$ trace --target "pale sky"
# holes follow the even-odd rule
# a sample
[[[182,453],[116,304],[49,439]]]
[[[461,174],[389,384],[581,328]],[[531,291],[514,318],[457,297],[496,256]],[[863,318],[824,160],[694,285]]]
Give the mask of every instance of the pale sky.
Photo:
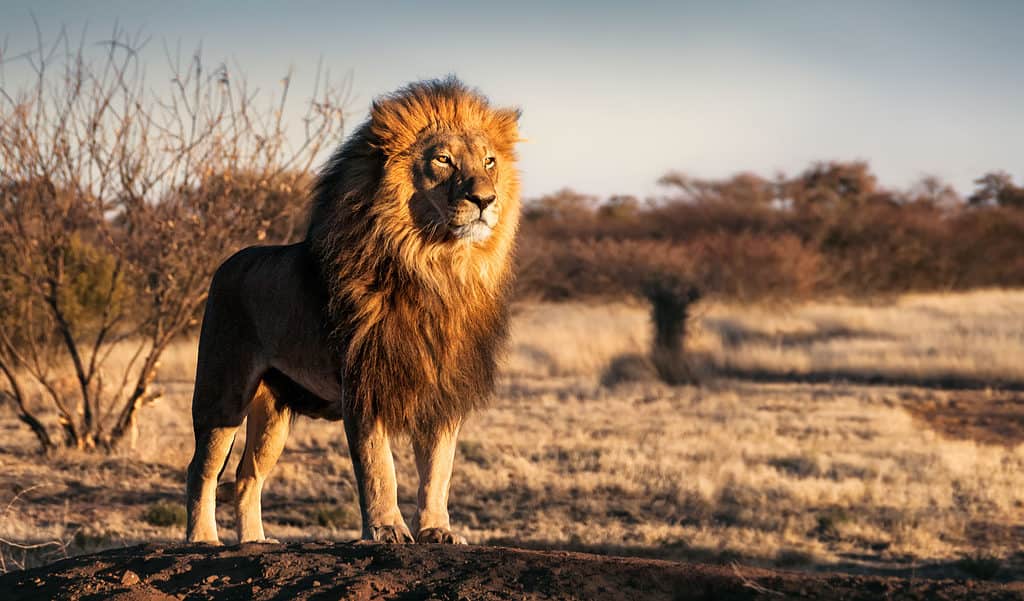
[[[101,2],[4,0],[0,5],[0,29],[9,53],[34,46],[33,12],[47,35],[63,25],[78,33],[87,24],[91,39],[107,38],[114,24],[149,37],[145,59],[161,68],[164,42],[190,49],[201,43],[208,64],[227,60],[244,68],[251,84],[272,90],[291,65],[296,68],[296,93],[305,93],[321,56],[336,78],[351,73],[354,96],[350,129],[364,118],[370,99],[412,80],[454,73],[500,103],[523,108],[522,131],[531,141],[520,148],[525,195],[534,197],[566,186],[595,195],[657,193],[656,179],[673,168],[698,177],[720,177],[746,169],[770,176],[777,170],[795,173],[814,160],[867,159],[884,184],[903,188],[927,173],[949,180],[964,194],[971,189],[971,180],[988,170],[1002,169],[1024,179],[1024,2],[867,1],[661,2],[465,2],[179,2],[140,0]],[[16,67],[5,67],[8,87],[19,76]]]

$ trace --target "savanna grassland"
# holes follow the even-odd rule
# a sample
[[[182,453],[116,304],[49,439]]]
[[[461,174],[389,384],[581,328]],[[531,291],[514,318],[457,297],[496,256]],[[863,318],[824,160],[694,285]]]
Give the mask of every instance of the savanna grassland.
[[[703,301],[696,306],[686,343],[694,385],[669,386],[656,380],[644,362],[651,338],[647,307],[640,304],[524,303],[516,306],[510,346],[494,405],[471,418],[463,430],[451,501],[452,518],[470,542],[798,568],[1005,579],[1020,576],[1024,518],[1024,321],[1020,317],[1024,292],[991,290],[957,294],[896,296],[870,303],[827,302],[746,306]],[[163,396],[139,412],[134,447],[106,455],[57,450],[45,460],[38,455],[30,432],[9,412],[0,413],[0,569],[9,570],[91,550],[147,541],[178,541],[184,537],[183,473],[192,451],[189,407],[195,359],[194,340],[182,340],[164,356],[156,384]],[[342,425],[300,418],[263,497],[267,535],[282,539],[354,539],[360,518]],[[415,495],[415,469],[410,450],[401,444],[396,457],[403,511],[411,518]],[[219,517],[223,539],[233,540],[230,487],[223,486]],[[230,481],[241,443],[221,481]]]

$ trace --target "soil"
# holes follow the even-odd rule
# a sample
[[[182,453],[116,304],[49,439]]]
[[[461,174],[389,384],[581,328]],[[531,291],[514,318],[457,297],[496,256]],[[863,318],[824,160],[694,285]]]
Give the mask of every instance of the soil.
[[[1003,584],[965,580],[941,580],[776,571],[730,565],[707,565],[547,551],[532,551],[498,547],[311,542],[282,544],[252,544],[230,547],[141,545],[71,558],[43,567],[0,575],[0,600],[79,600],[162,601],[172,599],[265,600],[308,599],[397,600],[598,599],[733,600],[747,599],[942,600],[1024,599],[1024,583]]]
[[[1014,446],[1024,441],[1024,391],[991,390],[971,391],[948,391],[940,395],[933,395],[911,392],[904,393],[901,403],[917,418],[922,420],[931,428],[950,438],[976,441],[981,443]]]

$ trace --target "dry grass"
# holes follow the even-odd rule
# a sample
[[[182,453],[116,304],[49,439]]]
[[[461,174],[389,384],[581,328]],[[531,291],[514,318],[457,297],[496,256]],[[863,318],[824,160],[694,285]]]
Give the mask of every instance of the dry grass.
[[[510,344],[504,367],[505,374],[511,378],[528,379],[573,376],[591,376],[601,373],[615,357],[624,353],[643,352],[647,349],[651,336],[647,306],[637,303],[595,304],[576,304],[535,303],[516,306],[512,323]]]
[[[832,302],[806,304],[784,312],[777,309],[719,305],[707,307],[696,332],[695,349],[704,354],[714,369],[740,375],[813,376],[886,379],[909,382],[955,384],[959,382],[1024,383],[1024,322],[1021,318],[1024,293],[1017,291],[988,290],[952,295],[907,295],[878,306]]]
[[[604,387],[600,376],[616,356],[645,351],[649,338],[646,309],[632,305],[528,305],[517,308],[511,346],[495,405],[470,419],[464,431],[452,497],[452,516],[470,541],[793,566],[951,573],[969,567],[964,558],[994,558],[985,564],[998,577],[1017,574],[1024,479],[1024,445],[987,443],[943,436],[907,407],[912,400],[954,407],[959,392],[905,387],[708,380],[700,387],[670,387],[651,381]],[[845,369],[905,379],[952,373],[967,379],[1024,380],[1024,326],[1011,312],[1024,301],[1024,293],[991,291],[964,295],[903,297],[883,305],[814,304],[785,310],[712,306],[701,309],[693,340],[711,368],[789,373],[841,372]],[[45,464],[31,454],[31,437],[5,413],[0,428],[0,507],[23,488],[40,483],[0,518],[0,538],[22,542],[69,540],[71,552],[139,541],[183,538],[181,524],[152,517],[172,514],[183,496],[183,471],[192,450],[188,406],[195,347],[183,341],[166,356],[160,373],[165,396],[140,415],[138,448],[111,458],[62,453]],[[353,480],[341,424],[300,419],[264,497],[268,534],[280,538],[355,538],[358,526]],[[415,479],[411,452],[403,445],[397,456],[403,510],[411,516]],[[231,539],[230,503],[221,502],[222,534]]]

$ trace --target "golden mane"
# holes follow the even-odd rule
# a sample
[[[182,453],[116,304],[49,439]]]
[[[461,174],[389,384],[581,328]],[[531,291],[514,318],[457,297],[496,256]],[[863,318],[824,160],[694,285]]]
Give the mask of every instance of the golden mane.
[[[320,270],[327,296],[327,317],[334,342],[344,358],[343,379],[345,401],[357,414],[379,417],[392,429],[415,433],[456,421],[486,400],[493,388],[497,350],[507,331],[507,298],[511,281],[511,263],[519,213],[519,181],[514,166],[519,110],[493,108],[484,96],[453,78],[414,83],[373,103],[370,117],[329,160],[315,187],[307,241]],[[501,203],[501,217],[490,237],[481,242],[456,241],[415,224],[409,203],[415,193],[412,181],[413,148],[421,137],[435,131],[473,132],[486,135],[505,170],[495,187]]]

